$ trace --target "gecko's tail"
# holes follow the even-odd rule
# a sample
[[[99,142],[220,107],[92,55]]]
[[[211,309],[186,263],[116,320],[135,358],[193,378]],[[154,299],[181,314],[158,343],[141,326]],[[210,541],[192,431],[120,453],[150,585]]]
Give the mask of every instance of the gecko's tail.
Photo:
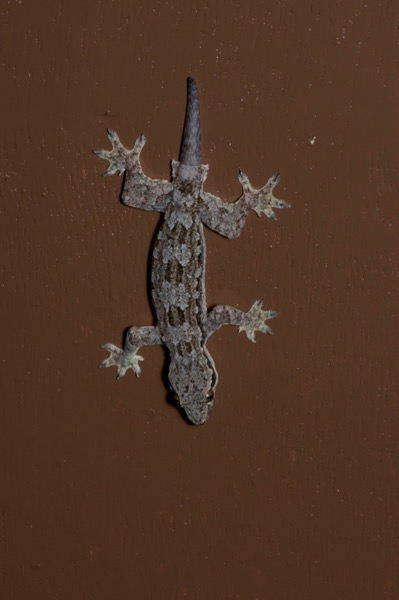
[[[199,96],[197,86],[195,80],[190,77],[187,80],[187,102],[185,122],[180,152],[180,162],[185,165],[192,166],[201,166],[201,136],[200,125]]]

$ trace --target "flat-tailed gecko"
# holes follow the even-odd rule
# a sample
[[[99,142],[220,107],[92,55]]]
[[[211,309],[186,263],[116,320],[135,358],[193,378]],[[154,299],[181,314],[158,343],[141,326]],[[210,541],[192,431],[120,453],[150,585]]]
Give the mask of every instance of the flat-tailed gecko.
[[[230,239],[239,237],[250,210],[276,220],[273,208],[288,208],[288,203],[273,196],[273,190],[279,180],[279,175],[273,175],[262,189],[253,189],[246,174],[240,171],[238,177],[244,191],[235,203],[227,203],[202,189],[208,173],[208,165],[202,164],[201,151],[199,101],[198,90],[194,79],[188,78],[186,114],[179,161],[172,160],[172,181],[151,179],[144,174],[140,162],[140,154],[145,143],[144,135],[139,136],[131,150],[125,148],[114,131],[108,129],[108,136],[113,150],[96,150],[96,154],[110,163],[105,175],[126,173],[122,195],[123,203],[132,207],[162,212],[164,217],[153,247],[151,274],[152,299],[158,320],[155,326],[131,327],[127,332],[123,350],[108,342],[103,347],[111,354],[99,365],[103,367],[117,366],[117,378],[123,376],[130,367],[138,377],[141,370],[139,363],[144,358],[137,353],[141,346],[163,344],[169,350],[170,360],[168,377],[174,400],[191,423],[198,425],[206,422],[212,409],[218,377],[214,362],[206,346],[208,338],[224,324],[236,325],[254,343],[256,331],[272,333],[266,321],[276,316],[276,312],[262,309],[262,301],[257,299],[247,313],[227,305],[218,305],[208,311],[205,290],[205,272],[206,252],[203,225]]]

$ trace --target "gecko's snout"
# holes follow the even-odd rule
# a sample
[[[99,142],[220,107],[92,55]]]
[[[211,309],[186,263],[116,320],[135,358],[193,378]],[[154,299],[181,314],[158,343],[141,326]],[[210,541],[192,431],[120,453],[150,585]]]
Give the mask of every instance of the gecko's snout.
[[[214,389],[210,389],[206,394],[202,391],[191,388],[190,390],[186,390],[180,394],[176,391],[170,383],[169,384],[170,392],[169,401],[176,406],[188,422],[195,425],[200,425],[206,423],[213,408],[214,395]]]
[[[182,409],[186,417],[189,422],[195,425],[200,425],[206,423],[212,410],[213,406],[213,400],[206,400],[208,401],[196,402],[191,402],[181,405],[181,410]]]

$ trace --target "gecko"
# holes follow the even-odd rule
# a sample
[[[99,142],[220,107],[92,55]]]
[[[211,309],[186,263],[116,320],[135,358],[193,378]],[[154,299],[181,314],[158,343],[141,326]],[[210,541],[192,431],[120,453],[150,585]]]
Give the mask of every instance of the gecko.
[[[247,175],[240,170],[238,177],[242,187],[242,195],[233,203],[226,202],[202,189],[210,166],[202,164],[199,94],[195,79],[187,78],[187,104],[179,160],[171,160],[171,181],[148,178],[143,172],[140,161],[140,154],[146,141],[143,134],[137,138],[132,149],[124,148],[115,130],[106,130],[113,149],[94,151],[99,157],[108,161],[109,165],[104,175],[125,174],[121,197],[122,202],[128,206],[163,213],[163,219],[153,245],[151,265],[151,294],[157,322],[152,326],[132,327],[127,331],[122,349],[109,342],[101,346],[110,353],[99,367],[117,366],[117,378],[123,377],[130,368],[138,378],[141,371],[140,362],[145,359],[137,353],[142,346],[165,345],[170,355],[168,379],[174,402],[190,424],[198,425],[206,423],[213,407],[218,376],[214,361],[207,347],[208,338],[223,325],[236,325],[239,332],[245,332],[250,341],[255,342],[255,332],[272,333],[267,321],[278,314],[272,310],[263,310],[262,300],[256,300],[246,313],[229,305],[218,305],[208,310],[205,289],[206,250],[204,232],[204,225],[226,238],[233,239],[239,236],[250,210],[275,220],[274,208],[282,209],[290,206],[287,202],[274,196],[273,191],[280,179],[279,175],[273,175],[261,189],[252,186]]]

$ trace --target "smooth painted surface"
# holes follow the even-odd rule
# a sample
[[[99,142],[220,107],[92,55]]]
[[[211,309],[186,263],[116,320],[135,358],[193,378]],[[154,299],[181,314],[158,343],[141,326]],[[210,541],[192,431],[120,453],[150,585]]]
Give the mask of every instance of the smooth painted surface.
[[[222,2],[54,1],[4,2],[1,11],[1,250],[0,551],[0,596],[6,600],[137,599],[244,600],[374,600],[398,598],[398,341],[398,118],[397,3],[350,0],[344,3],[278,1]],[[168,178],[170,159],[178,156],[184,117],[186,76],[195,75],[200,89],[204,160],[211,165],[206,189],[232,201],[241,193],[236,174],[240,166],[259,187],[276,171],[283,175],[276,194],[292,203],[275,224],[252,214],[240,238],[231,242],[207,231],[208,304],[229,303],[247,310],[256,298],[264,298],[265,307],[281,311],[273,323],[274,336],[258,336],[255,346],[233,328],[223,328],[209,343],[220,377],[214,411],[206,427],[190,427],[168,403],[162,377],[165,357],[161,348],[146,348],[139,381],[130,374],[116,383],[112,371],[96,369],[106,354],[99,346],[107,340],[120,345],[125,327],[153,323],[147,288],[147,260],[159,215],[130,209],[119,203],[121,178],[100,178],[105,166],[90,150],[107,146],[106,127],[116,129],[127,146],[142,132],[148,137],[142,160],[149,176]]]

